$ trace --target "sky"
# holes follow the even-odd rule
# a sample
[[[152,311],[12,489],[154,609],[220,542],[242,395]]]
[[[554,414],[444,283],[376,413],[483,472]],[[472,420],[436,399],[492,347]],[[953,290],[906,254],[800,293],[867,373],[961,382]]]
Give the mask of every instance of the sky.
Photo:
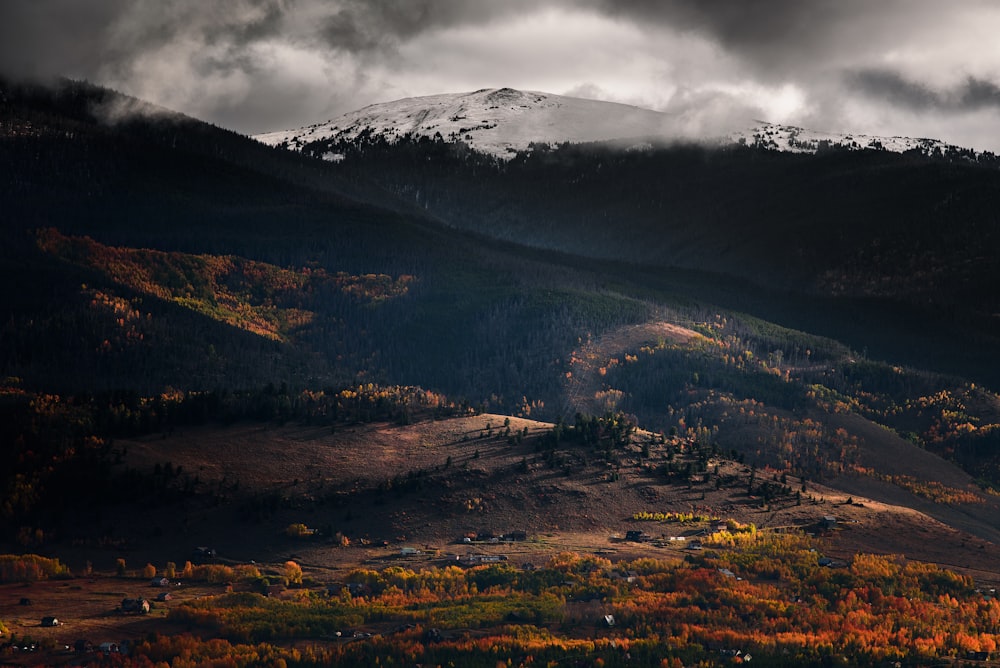
[[[21,78],[67,77],[88,80],[248,135],[316,123],[369,104],[407,97],[505,87],[622,102],[672,113],[706,136],[754,120],[794,124],[820,131],[929,137],[1000,154],[1000,1],[981,0],[0,0],[0,74]]]

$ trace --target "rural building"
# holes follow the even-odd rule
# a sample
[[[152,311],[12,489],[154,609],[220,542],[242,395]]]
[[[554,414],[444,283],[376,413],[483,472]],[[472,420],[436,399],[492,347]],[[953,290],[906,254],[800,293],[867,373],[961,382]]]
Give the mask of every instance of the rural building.
[[[828,515],[823,517],[819,525],[824,529],[834,529],[837,525],[837,521],[836,517]]]
[[[649,542],[652,540],[652,536],[643,531],[635,530],[628,530],[626,533],[625,540],[629,542]]]
[[[160,577],[156,578],[152,578],[151,585],[157,587],[168,587],[170,583],[169,579],[165,577]]]
[[[468,554],[458,558],[459,565],[470,566],[484,564],[505,562],[509,558],[505,555]]]
[[[400,551],[400,556],[415,556],[420,554],[420,550],[412,547],[403,547]]]
[[[46,616],[41,619],[41,626],[46,627],[55,627],[60,625],[59,621],[56,617],[52,616]]]

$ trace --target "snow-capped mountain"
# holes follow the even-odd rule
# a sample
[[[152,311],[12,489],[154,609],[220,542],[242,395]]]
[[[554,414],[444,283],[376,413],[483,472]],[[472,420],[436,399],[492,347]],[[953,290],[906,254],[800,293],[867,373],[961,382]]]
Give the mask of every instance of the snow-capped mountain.
[[[352,140],[365,131],[391,139],[408,133],[433,137],[439,134],[444,141],[462,141],[479,151],[501,157],[508,157],[536,142],[554,143],[599,141],[626,138],[655,137],[669,135],[673,119],[669,114],[621,104],[505,88],[480,90],[470,93],[438,95],[412,98],[372,105],[331,120],[297,129],[257,135],[256,139],[266,144],[287,147],[295,151],[310,143],[323,140]]]
[[[623,104],[505,88],[411,98],[371,105],[328,121],[296,129],[256,135],[255,139],[265,144],[299,150],[318,142],[330,144],[353,141],[365,133],[392,141],[406,135],[436,137],[451,142],[463,142],[473,149],[505,159],[536,144],[550,144],[622,140],[636,147],[648,146],[642,142],[659,139],[666,141],[692,137],[679,131],[680,121],[675,115]],[[706,142],[717,145],[747,145],[784,152],[812,152],[835,147],[851,150],[870,149],[903,152],[915,149],[925,154],[962,155],[975,159],[975,152],[931,139],[826,133],[785,125],[756,121],[723,137],[703,138]],[[326,159],[337,160],[341,157],[335,150],[318,151]]]

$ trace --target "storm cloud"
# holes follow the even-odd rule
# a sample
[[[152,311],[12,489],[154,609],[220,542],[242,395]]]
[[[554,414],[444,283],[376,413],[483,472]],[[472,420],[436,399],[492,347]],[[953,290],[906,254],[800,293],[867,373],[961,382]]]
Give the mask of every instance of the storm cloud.
[[[227,0],[221,3],[198,0],[6,0],[0,4],[0,73],[16,77],[64,76],[87,79],[248,134],[316,122],[371,103],[403,97],[501,86],[585,95],[675,112],[694,133],[709,133],[755,118],[848,132],[931,136],[993,150],[1000,150],[1000,40],[1000,6],[988,0],[878,0],[574,0]]]
[[[992,108],[1000,112],[1000,86],[974,77],[968,77],[957,85],[944,90],[934,90],[921,82],[910,80],[892,70],[863,70],[847,77],[849,84],[853,89],[870,98],[882,99],[894,105],[917,110],[960,111],[971,111]]]

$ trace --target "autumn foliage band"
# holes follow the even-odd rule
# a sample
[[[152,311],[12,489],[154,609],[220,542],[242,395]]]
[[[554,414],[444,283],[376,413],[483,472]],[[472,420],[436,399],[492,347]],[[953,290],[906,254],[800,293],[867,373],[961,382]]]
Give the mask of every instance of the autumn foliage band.
[[[151,636],[120,662],[129,666],[265,665],[525,665],[649,666],[726,665],[750,655],[758,665],[883,665],[888,661],[921,666],[932,660],[990,656],[996,652],[1000,620],[1000,601],[977,589],[971,579],[930,564],[908,561],[900,556],[859,554],[843,567],[822,566],[816,542],[803,534],[744,531],[719,533],[705,541],[705,549],[682,560],[639,559],[615,563],[598,556],[561,552],[539,568],[502,563],[464,569],[450,564],[418,570],[397,566],[377,570],[361,566],[345,574],[341,583],[320,583],[289,563],[269,575],[290,585],[279,598],[261,595],[262,570],[230,570],[228,591],[172,607],[167,620],[189,630],[179,635]],[[4,577],[34,569],[37,557],[3,558]],[[68,576],[64,569],[50,563],[37,577]],[[187,572],[191,577],[218,577],[218,569]]]

